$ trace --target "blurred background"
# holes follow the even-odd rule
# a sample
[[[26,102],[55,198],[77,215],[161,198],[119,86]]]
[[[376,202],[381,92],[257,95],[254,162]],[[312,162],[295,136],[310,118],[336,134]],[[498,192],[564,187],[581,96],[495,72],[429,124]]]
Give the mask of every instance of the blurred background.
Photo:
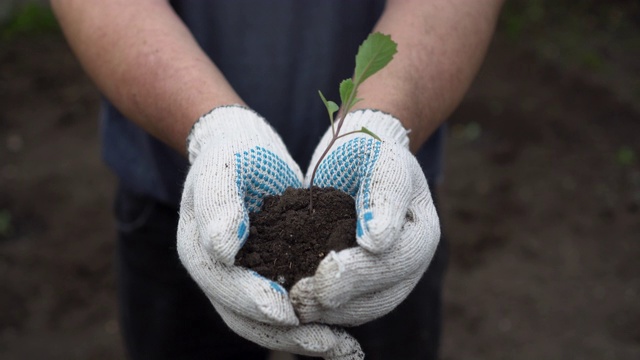
[[[446,176],[441,189],[443,202],[442,223],[453,248],[445,288],[445,320],[442,359],[640,359],[640,2],[633,0],[513,0],[506,5],[485,64],[463,103],[451,118],[446,153]],[[112,258],[115,234],[110,211],[115,179],[101,163],[97,133],[98,95],[69,50],[45,1],[1,0],[0,7],[0,359],[118,359],[123,357],[117,326]]]

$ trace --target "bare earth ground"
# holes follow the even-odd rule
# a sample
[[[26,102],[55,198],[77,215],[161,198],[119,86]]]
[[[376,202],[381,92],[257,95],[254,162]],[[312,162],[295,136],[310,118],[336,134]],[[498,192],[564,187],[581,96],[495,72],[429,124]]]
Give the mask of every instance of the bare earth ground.
[[[640,359],[640,161],[640,113],[618,98],[615,88],[596,84],[580,74],[561,71],[538,60],[526,51],[511,49],[499,41],[492,48],[484,68],[465,101],[452,118],[447,149],[446,180],[442,189],[444,208],[442,220],[453,251],[446,284],[443,359]],[[82,73],[63,41],[56,35],[14,40],[0,46],[0,359],[123,359],[117,328],[112,261],[114,231],[110,213],[115,180],[100,162],[97,129],[98,94]]]

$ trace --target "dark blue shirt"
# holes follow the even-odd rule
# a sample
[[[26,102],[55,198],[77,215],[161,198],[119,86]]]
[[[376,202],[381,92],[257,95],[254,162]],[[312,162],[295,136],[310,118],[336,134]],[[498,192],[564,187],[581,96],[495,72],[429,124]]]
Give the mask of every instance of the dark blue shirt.
[[[329,124],[326,112],[317,91],[322,91],[328,99],[339,100],[338,85],[344,79],[351,77],[358,46],[372,30],[384,7],[384,1],[343,0],[304,1],[300,0],[184,0],[170,2],[192,32],[200,45],[223,73],[232,86],[249,106],[267,119],[280,135],[294,159],[305,172],[314,149]],[[130,190],[174,205],[178,205],[188,164],[184,158],[128,120],[109,103],[105,101],[102,118],[103,153],[106,162],[115,172],[123,186]],[[434,181],[441,171],[442,144],[442,128],[431,137],[417,155],[429,180]]]

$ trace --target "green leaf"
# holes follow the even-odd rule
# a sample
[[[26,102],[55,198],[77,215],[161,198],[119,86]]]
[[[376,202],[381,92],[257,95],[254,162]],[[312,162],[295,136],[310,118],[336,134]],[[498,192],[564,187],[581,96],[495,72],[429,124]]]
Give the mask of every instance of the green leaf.
[[[356,58],[356,63],[354,81],[358,85],[387,65],[393,58],[397,51],[397,44],[393,41],[389,35],[385,35],[378,32],[369,35],[359,48]]]
[[[373,137],[374,138],[379,141],[382,141],[376,134],[364,127],[361,127],[360,132],[361,132]]]
[[[333,121],[333,117],[335,112],[338,111],[339,107],[335,102],[331,101],[327,101],[321,91],[318,91],[319,94],[324,104],[327,109],[330,119]]]
[[[339,108],[338,104],[332,101],[328,101],[327,103],[328,109],[330,116],[331,117],[333,118],[333,114],[339,110]]]
[[[348,110],[349,106],[347,103],[351,97],[354,90],[355,90],[355,86],[352,79],[346,79],[341,82],[340,85],[339,89],[341,101],[342,105]]]

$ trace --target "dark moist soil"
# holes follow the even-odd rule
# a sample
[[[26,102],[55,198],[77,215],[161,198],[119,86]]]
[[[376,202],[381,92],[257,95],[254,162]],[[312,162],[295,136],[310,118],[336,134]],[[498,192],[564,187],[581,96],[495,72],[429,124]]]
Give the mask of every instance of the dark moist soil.
[[[265,198],[260,212],[250,214],[250,234],[247,241],[236,257],[236,264],[253,270],[265,277],[281,284],[288,290],[300,279],[313,275],[320,261],[332,250],[338,251],[355,246],[356,216],[354,199],[347,194],[334,188],[323,188],[313,187],[313,213],[309,212],[309,189],[299,189],[289,188],[280,196],[269,196]]]

